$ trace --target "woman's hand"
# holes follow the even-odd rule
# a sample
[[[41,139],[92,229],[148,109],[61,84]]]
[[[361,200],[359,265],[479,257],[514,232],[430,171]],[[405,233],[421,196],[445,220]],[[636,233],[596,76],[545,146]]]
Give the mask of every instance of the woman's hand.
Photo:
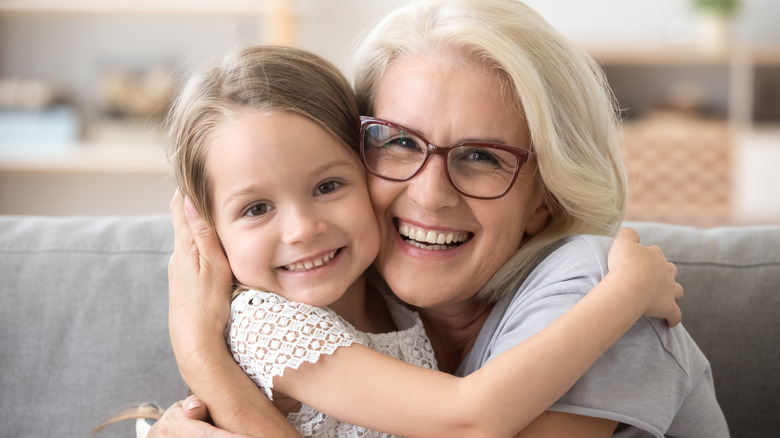
[[[682,314],[677,302],[683,295],[683,287],[675,281],[678,271],[676,265],[668,261],[659,247],[655,246],[644,246],[640,244],[639,237],[635,230],[628,228],[623,228],[619,232],[610,250],[608,258],[610,276],[618,277],[620,282],[637,291],[638,297],[646,302],[644,316],[651,317],[664,318],[669,326],[673,327],[681,322]]]
[[[174,251],[169,263],[169,329],[172,346],[180,371],[186,383],[190,371],[199,372],[203,362],[198,358],[208,357],[214,349],[227,349],[224,339],[224,330],[228,321],[230,308],[230,299],[233,288],[233,276],[219,241],[212,228],[194,207],[190,200],[185,198],[177,191],[172,200],[170,206],[175,237]]]
[[[165,411],[161,419],[156,422],[150,430],[146,438],[166,438],[185,437],[222,438],[240,438],[244,435],[238,435],[219,429],[208,423],[208,413],[205,405],[196,396],[191,396],[186,399],[175,403]]]

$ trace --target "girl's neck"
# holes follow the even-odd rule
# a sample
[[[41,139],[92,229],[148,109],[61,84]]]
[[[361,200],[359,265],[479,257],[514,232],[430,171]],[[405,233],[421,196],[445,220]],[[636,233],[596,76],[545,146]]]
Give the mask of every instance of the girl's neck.
[[[369,282],[367,286],[365,275],[361,275],[347,290],[340,299],[328,306],[332,310],[351,324],[359,331],[370,333],[384,333],[397,330],[387,307],[387,303],[381,295]]]
[[[493,307],[493,303],[481,303],[472,299],[465,302],[425,309],[418,309],[428,336],[432,344],[438,364],[439,370],[449,373],[454,373],[460,364],[472,348],[489,314]]]

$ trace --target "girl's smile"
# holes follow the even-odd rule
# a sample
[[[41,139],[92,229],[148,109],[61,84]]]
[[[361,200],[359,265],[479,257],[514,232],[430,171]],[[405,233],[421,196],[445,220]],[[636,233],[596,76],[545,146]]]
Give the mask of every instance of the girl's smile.
[[[341,249],[330,251],[321,256],[315,257],[309,259],[296,262],[280,267],[282,269],[292,272],[301,272],[310,271],[316,268],[322,267],[330,263],[338,254]]]
[[[331,306],[351,293],[363,294],[362,282],[356,282],[377,255],[379,242],[378,229],[368,195],[363,167],[352,151],[319,125],[304,116],[291,113],[250,110],[225,123],[216,130],[206,161],[212,199],[214,224],[237,281],[245,286],[275,293],[288,299],[316,306]]]

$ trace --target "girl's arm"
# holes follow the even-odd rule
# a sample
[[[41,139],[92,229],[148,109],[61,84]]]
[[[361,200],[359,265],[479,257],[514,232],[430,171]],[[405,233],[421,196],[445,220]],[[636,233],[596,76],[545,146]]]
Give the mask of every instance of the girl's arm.
[[[682,297],[682,287],[675,282],[676,267],[666,261],[658,247],[647,248],[640,245],[634,230],[622,230],[615,242],[609,256],[610,273],[571,309],[539,333],[502,354],[469,376],[461,378],[401,362],[359,345],[339,349],[330,357],[323,356],[316,364],[306,364],[274,380],[276,389],[329,415],[354,424],[405,436],[511,436],[520,431],[564,394],[595,361],[642,316],[668,316],[672,326],[681,318],[675,299]]]

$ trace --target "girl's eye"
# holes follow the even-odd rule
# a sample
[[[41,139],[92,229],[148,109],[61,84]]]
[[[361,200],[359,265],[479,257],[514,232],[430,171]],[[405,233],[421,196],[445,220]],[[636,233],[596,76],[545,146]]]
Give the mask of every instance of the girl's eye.
[[[262,216],[267,214],[273,210],[273,207],[268,204],[264,203],[259,203],[254,205],[253,205],[247,209],[245,215],[250,216],[255,216],[253,217]]]
[[[335,191],[340,187],[341,187],[342,183],[335,181],[329,181],[319,184],[315,191],[315,195],[323,195],[331,193]]]

